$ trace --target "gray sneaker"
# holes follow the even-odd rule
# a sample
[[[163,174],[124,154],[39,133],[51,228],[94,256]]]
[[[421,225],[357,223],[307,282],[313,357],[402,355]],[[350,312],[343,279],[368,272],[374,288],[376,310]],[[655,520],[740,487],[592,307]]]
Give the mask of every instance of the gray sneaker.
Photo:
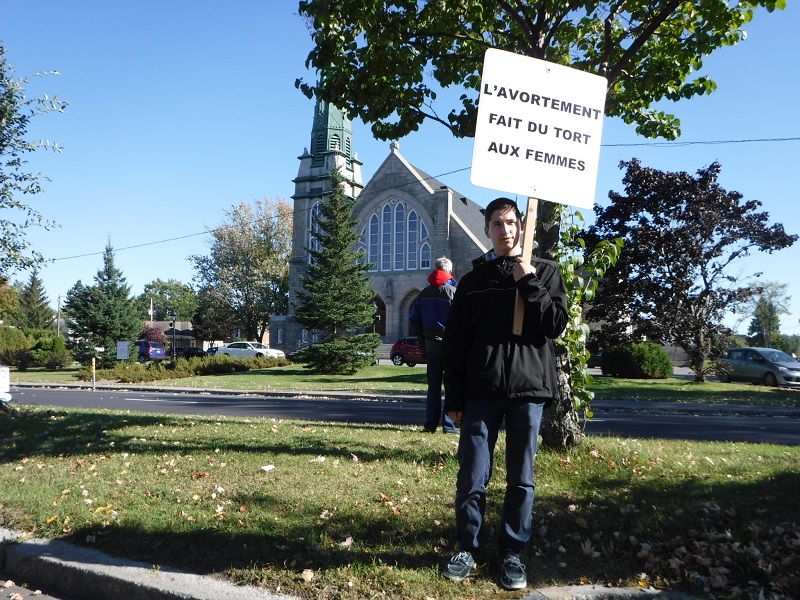
[[[526,567],[520,560],[518,555],[514,554],[508,554],[502,559],[500,569],[500,577],[499,579],[501,587],[507,590],[519,590],[527,587]]]
[[[475,564],[474,558],[470,552],[462,551],[452,557],[443,570],[443,576],[455,582],[462,582],[469,576]]]

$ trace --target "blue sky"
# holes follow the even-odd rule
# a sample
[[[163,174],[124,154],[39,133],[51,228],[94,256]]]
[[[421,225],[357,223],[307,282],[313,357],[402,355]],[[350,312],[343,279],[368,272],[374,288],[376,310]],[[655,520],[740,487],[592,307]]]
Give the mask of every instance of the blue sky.
[[[208,252],[209,235],[198,235],[224,221],[224,208],[263,197],[290,199],[299,156],[309,144],[314,104],[293,87],[296,78],[315,79],[303,66],[312,42],[292,0],[238,0],[224,5],[206,0],[115,2],[99,1],[1,0],[0,37],[17,76],[29,76],[38,71],[57,70],[61,76],[31,79],[28,96],[56,95],[70,103],[65,112],[36,118],[29,130],[30,138],[55,140],[64,148],[61,154],[39,151],[30,158],[29,168],[51,178],[43,193],[31,199],[37,210],[62,227],[49,231],[30,230],[28,238],[52,262],[40,273],[53,306],[79,279],[89,284],[102,264],[102,252],[109,238],[116,251],[115,260],[136,295],[153,279],[174,279],[190,284],[194,273],[187,256]],[[705,59],[704,70],[719,86],[715,93],[668,107],[683,121],[680,143],[652,145],[616,119],[605,119],[596,200],[606,204],[609,190],[622,191],[620,161],[638,157],[646,167],[694,173],[716,160],[722,164],[722,187],[761,201],[772,222],[782,222],[789,233],[799,233],[800,147],[800,72],[795,63],[794,40],[800,27],[800,10],[792,3],[785,11],[758,11],[743,42]],[[456,140],[444,127],[432,123],[400,141],[400,152],[412,163],[483,206],[499,193],[469,184],[473,140]],[[772,255],[757,254],[736,265],[742,276],[763,271],[762,279],[790,284],[791,314],[782,318],[783,333],[800,333],[800,243]],[[367,127],[355,122],[353,140],[367,180],[389,153],[389,142],[373,140]],[[714,144],[705,142],[795,138],[791,140]]]

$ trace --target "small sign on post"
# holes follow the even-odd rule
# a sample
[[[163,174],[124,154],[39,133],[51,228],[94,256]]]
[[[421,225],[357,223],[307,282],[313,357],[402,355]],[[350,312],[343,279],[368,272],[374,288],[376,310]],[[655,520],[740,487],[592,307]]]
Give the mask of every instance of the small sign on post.
[[[8,367],[0,365],[0,402],[10,402],[12,398],[10,394],[10,370]]]
[[[561,65],[496,49],[488,49],[485,54],[480,93],[470,181],[475,185],[517,194],[528,197],[522,253],[522,258],[529,262],[531,258],[538,202],[542,200],[588,208],[593,207],[598,169],[607,81],[603,77]],[[513,331],[515,335],[521,335],[524,304],[517,295]]]

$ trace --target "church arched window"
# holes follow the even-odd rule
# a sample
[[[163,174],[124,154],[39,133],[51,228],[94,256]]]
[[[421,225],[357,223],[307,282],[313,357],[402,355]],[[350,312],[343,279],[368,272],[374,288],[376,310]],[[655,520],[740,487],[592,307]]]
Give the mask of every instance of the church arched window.
[[[424,242],[420,248],[420,268],[426,270],[431,268],[431,248],[429,242]]]
[[[431,248],[428,230],[424,222],[420,218],[420,230],[419,234],[420,250],[420,261],[419,268],[427,270],[431,268]]]
[[[367,238],[367,225],[365,224],[359,233],[359,236],[356,245],[356,251],[359,255],[357,259],[357,264],[364,264],[367,260],[367,253],[368,249]]]
[[[307,248],[309,251],[309,263],[313,262],[310,252],[321,250],[321,245],[318,238],[321,231],[321,209],[320,202],[316,201],[312,206],[309,215],[308,241]]]
[[[408,214],[407,237],[407,255],[408,259],[407,264],[407,269],[412,270],[416,270],[418,265],[418,253],[419,247],[418,228],[419,220],[416,212],[412,210]]]
[[[394,264],[393,269],[399,271],[404,269],[405,239],[405,207],[403,203],[398,202],[395,208],[394,213]]]
[[[356,245],[357,249],[365,253],[368,262],[373,264],[372,271],[396,271],[426,269],[431,267],[432,245],[428,230],[420,214],[403,203],[394,201],[386,203],[369,216],[368,220],[362,229]]]
[[[378,254],[380,234],[378,215],[374,214],[370,217],[369,224],[369,236],[368,240],[369,248],[368,252],[369,262],[373,264],[372,270],[378,270]]]
[[[380,267],[382,271],[387,271],[391,269],[392,231],[392,211],[390,205],[386,204],[382,210],[381,225],[381,262]]]

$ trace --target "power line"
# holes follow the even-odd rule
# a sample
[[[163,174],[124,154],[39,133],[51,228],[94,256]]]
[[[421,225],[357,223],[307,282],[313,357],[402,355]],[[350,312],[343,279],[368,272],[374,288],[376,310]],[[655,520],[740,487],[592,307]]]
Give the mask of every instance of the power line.
[[[714,145],[761,142],[776,142],[799,141],[800,137],[789,137],[787,138],[761,138],[751,139],[729,140],[694,141],[672,142],[646,142],[632,143],[610,144],[601,144],[602,147],[635,147],[639,146],[660,147],[678,147],[694,145]]]
[[[207,234],[211,231],[205,231],[203,232],[195,233],[177,237],[134,245],[128,246],[122,248],[114,249],[115,252],[125,250],[133,249],[165,243],[169,242]],[[85,257],[101,255],[104,254],[104,250],[100,252],[95,252],[51,259],[47,262],[53,262],[66,260]]]
[[[692,141],[678,142],[647,142],[612,144],[601,144],[601,147],[676,147],[695,145],[715,145],[741,143],[772,142],[800,141],[800,137],[789,137],[785,138],[762,138],[731,140]],[[221,228],[216,228],[211,230],[150,242],[113,249],[116,252],[150,246],[212,233]],[[76,255],[51,259],[47,262],[54,262],[86,257],[102,255],[104,251]],[[458,169],[427,178],[433,180],[442,177],[470,170],[471,166]]]

